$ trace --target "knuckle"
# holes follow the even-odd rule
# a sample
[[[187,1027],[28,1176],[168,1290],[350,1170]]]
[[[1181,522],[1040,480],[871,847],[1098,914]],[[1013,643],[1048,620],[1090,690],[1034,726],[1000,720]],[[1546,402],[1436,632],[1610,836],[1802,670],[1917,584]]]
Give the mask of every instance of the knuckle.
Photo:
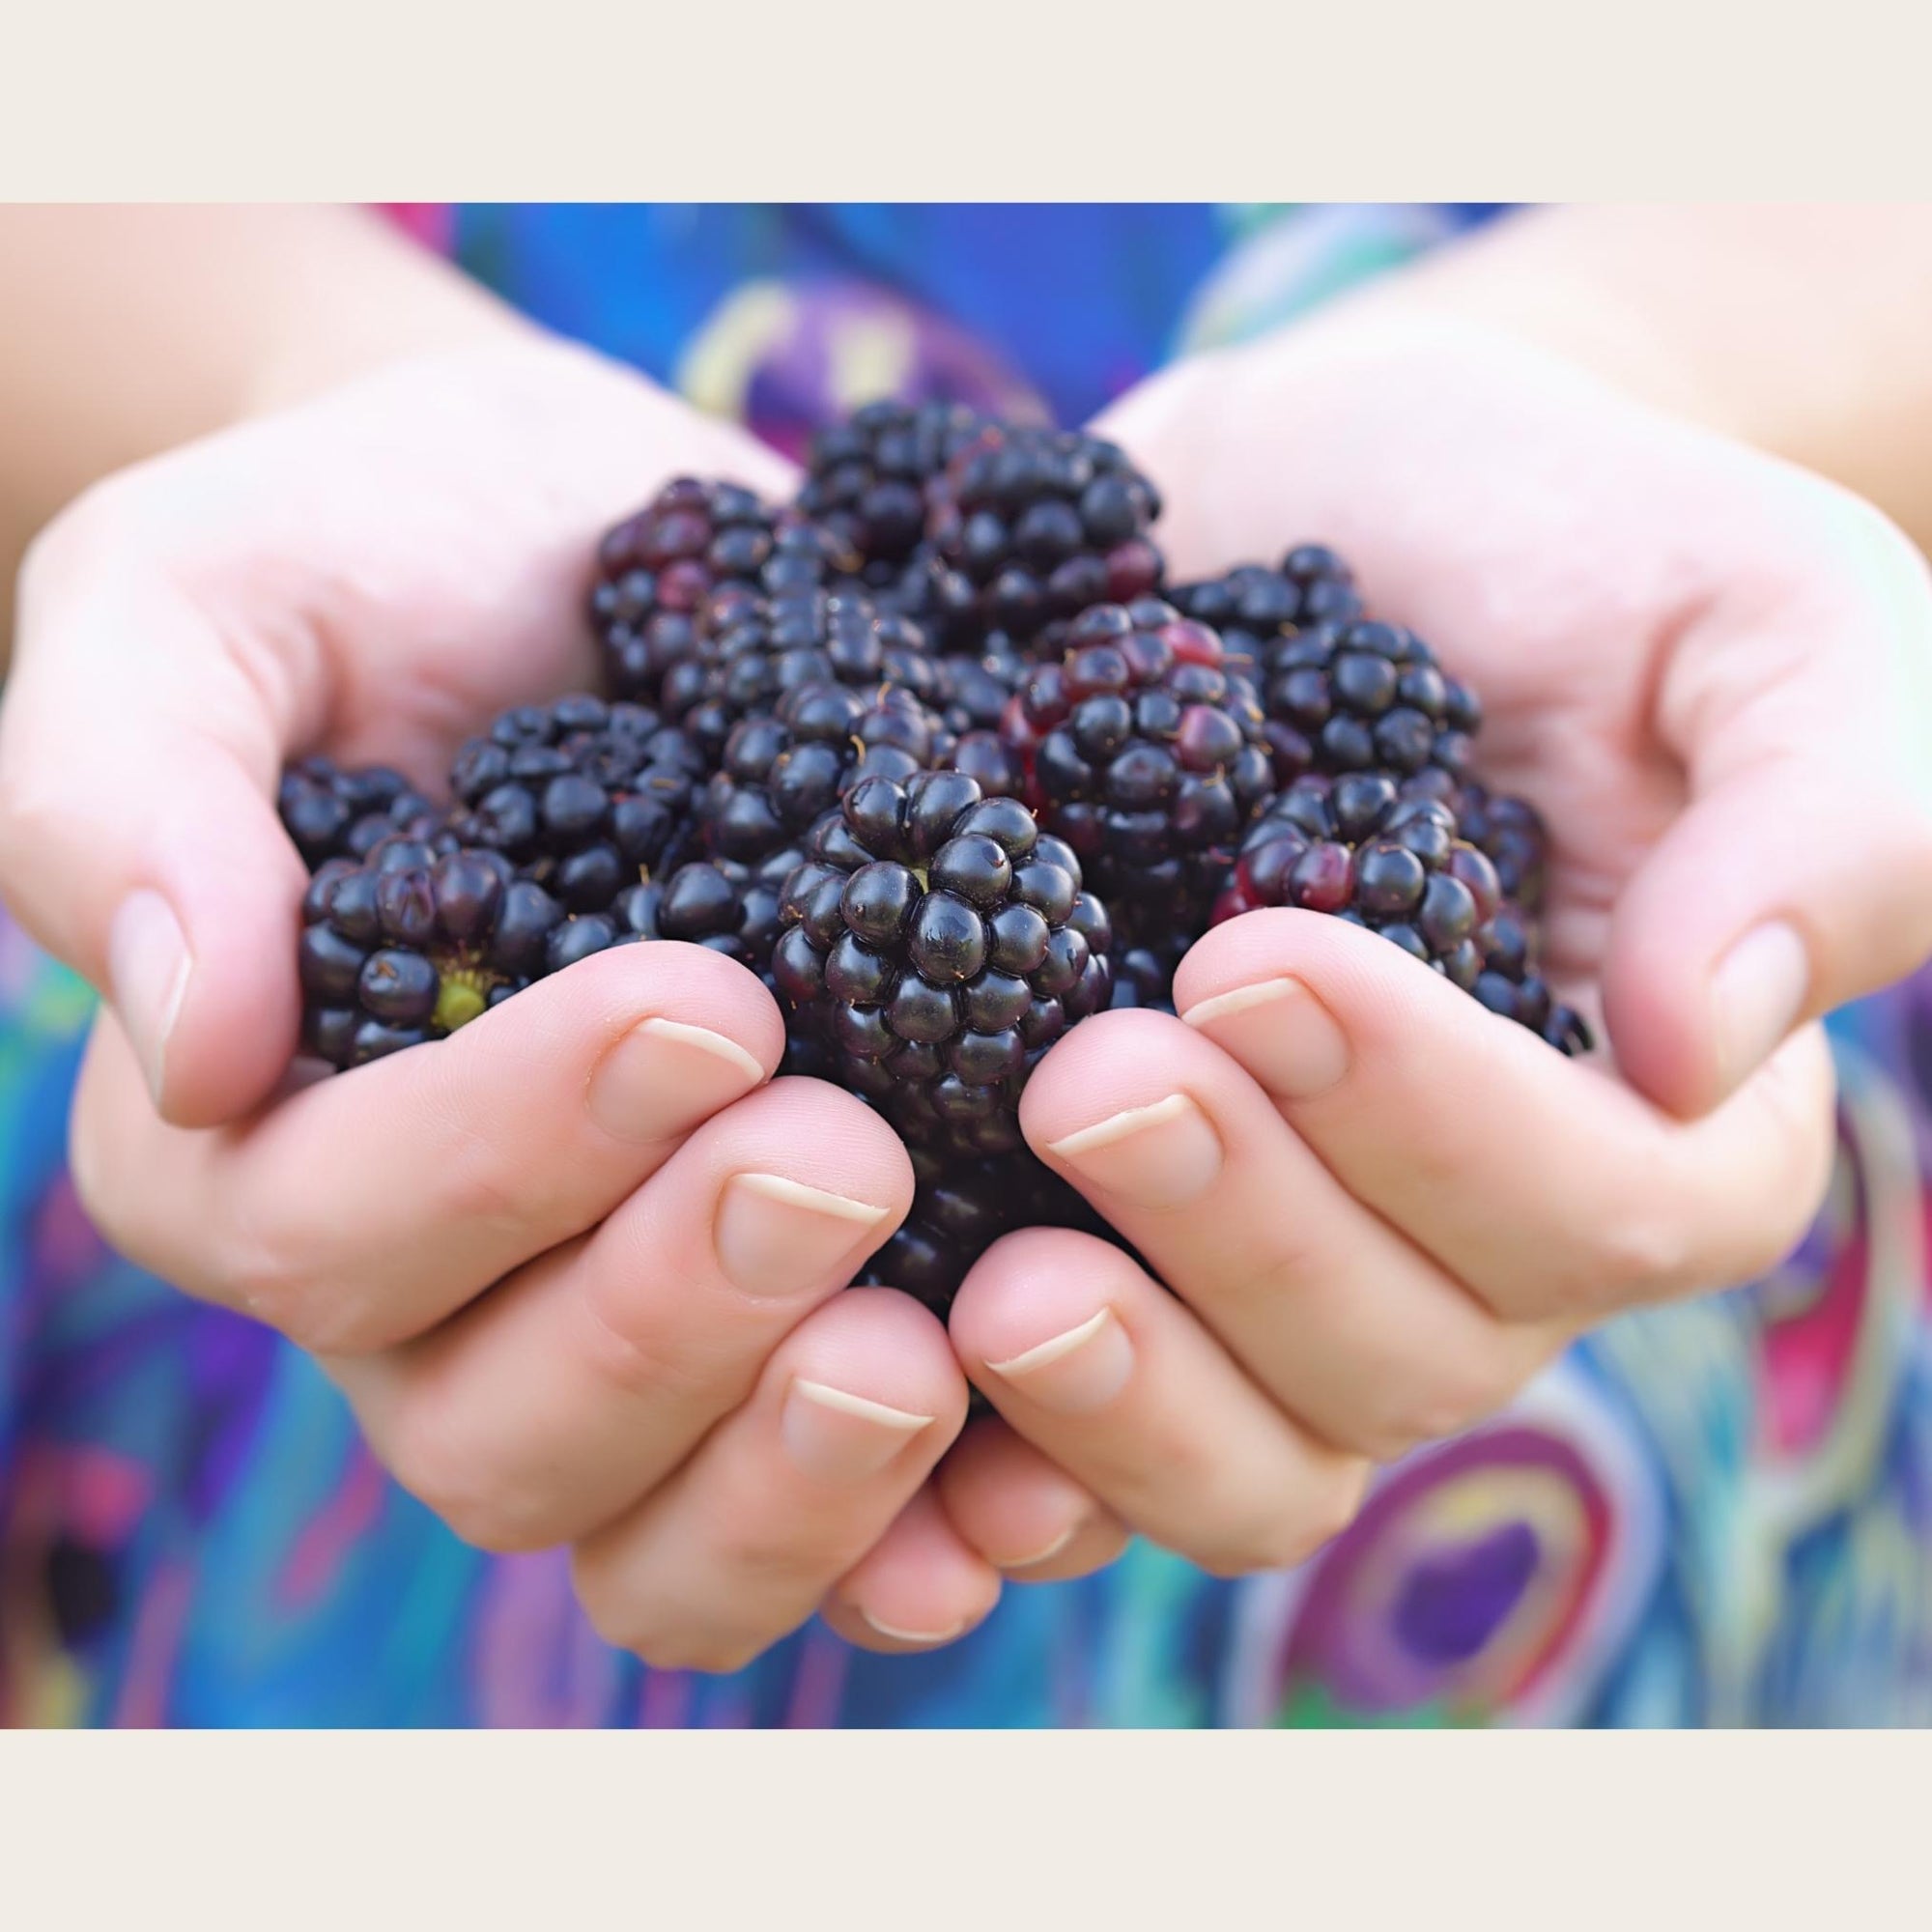
[[[609,1556],[580,1547],[572,1554],[572,1586],[581,1610],[601,1641],[630,1653],[653,1668],[724,1674],[744,1667],[762,1652],[768,1640],[698,1616],[690,1605],[658,1595],[646,1582]]]
[[[1334,1472],[1325,1475],[1298,1506],[1287,1509],[1274,1502],[1231,1523],[1197,1559],[1211,1575],[1227,1579],[1296,1567],[1344,1531],[1358,1512],[1369,1476],[1366,1463],[1338,1460]]]
[[[555,1539],[546,1528],[544,1500],[476,1435],[454,1406],[427,1389],[405,1401],[385,1436],[384,1456],[397,1481],[467,1543],[489,1553],[511,1554],[548,1548]]]

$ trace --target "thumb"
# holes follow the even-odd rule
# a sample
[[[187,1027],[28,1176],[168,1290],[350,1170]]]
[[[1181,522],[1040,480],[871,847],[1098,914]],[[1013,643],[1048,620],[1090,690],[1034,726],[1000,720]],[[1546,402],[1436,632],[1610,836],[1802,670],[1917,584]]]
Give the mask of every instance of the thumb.
[[[1913,972],[1932,954],[1932,609],[1923,563],[1876,514],[1855,510],[1828,570],[1753,610],[1712,610],[1685,635],[1659,686],[1658,729],[1689,776],[1690,803],[1631,879],[1613,914],[1605,972],[1605,1009],[1621,1068],[1643,1093],[1681,1115],[1705,1112],[1746,1080],[1797,1025]]]
[[[22,575],[17,660],[0,706],[0,893],[30,934],[90,980],[113,1005],[137,1052],[159,1112],[177,1125],[207,1125],[233,1118],[264,1099],[284,1074],[297,1042],[300,1005],[295,964],[305,868],[280,826],[272,801],[282,733],[266,709],[265,690],[222,649],[207,621],[167,580],[91,551],[88,568],[58,540],[38,551]]]

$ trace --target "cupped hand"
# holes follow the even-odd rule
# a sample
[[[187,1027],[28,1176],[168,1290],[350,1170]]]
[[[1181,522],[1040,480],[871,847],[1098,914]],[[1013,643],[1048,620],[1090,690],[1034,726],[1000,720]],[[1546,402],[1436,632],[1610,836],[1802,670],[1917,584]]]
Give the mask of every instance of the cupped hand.
[[[71,1144],[81,1198],[115,1245],[188,1292],[266,1321],[314,1353],[347,1392],[378,1455],[464,1537],[493,1550],[573,1545],[579,1595],[599,1630],[654,1661],[722,1668],[744,1662],[809,1616],[831,1589],[860,1638],[889,1648],[928,1624],[928,1577],[983,1612],[998,1582],[921,1492],[964,1417],[966,1386],[938,1321],[902,1294],[840,1292],[905,1212],[913,1182],[903,1149],[857,1099],[818,1083],[771,1079],[784,1045],[781,1017],[754,976],[711,952],[665,942],[586,959],[437,1043],[327,1080],[289,1076],[299,1008],[294,957],[304,871],[273,810],[280,765],[301,752],[393,764],[434,785],[459,741],[497,708],[592,683],[596,672],[580,608],[596,534],[680,470],[788,490],[785,468],[752,442],[587,355],[523,338],[392,367],[301,409],[231,431],[99,486],[42,538],[24,577],[16,658],[0,721],[0,888],[26,927],[106,994],[76,1093]]]
[[[1230,1575],[1295,1560],[1346,1521],[1373,1464],[1483,1417],[1580,1329],[1627,1306],[1750,1279],[1801,1236],[1830,1176],[1832,1076],[1816,1014],[1916,968],[1932,949],[1932,604],[1921,560],[1876,512],[1821,480],[1642,407],[1520,347],[1425,324],[1340,316],[1297,336],[1181,367],[1124,401],[1103,424],[1163,485],[1165,544],[1179,575],[1197,576],[1319,539],[1346,554],[1378,612],[1413,626],[1486,700],[1478,765],[1544,809],[1554,836],[1548,960],[1561,992],[1590,1014],[1607,1050],[1570,1062],[1367,931],[1304,911],[1257,911],[1209,932],[1178,973],[1179,1019],[1133,1011],[1090,1020],[1047,1056],[1024,1097],[1028,1140],[1127,1236],[1168,1290],[1122,1253],[1070,1232],[1009,1236],[969,1276],[951,1318],[954,1347],[1002,1417],[973,1428],[941,1475],[957,1520],[980,1522],[1011,1492],[1013,1467],[1057,1469],[1072,1544],[1129,1526]]]

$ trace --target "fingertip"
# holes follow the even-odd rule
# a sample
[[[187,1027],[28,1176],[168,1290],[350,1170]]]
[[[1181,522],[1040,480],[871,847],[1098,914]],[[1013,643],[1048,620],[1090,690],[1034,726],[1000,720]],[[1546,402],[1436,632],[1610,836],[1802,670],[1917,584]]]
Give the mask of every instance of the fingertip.
[[[864,1649],[895,1654],[931,1650],[958,1639],[985,1619],[997,1605],[1003,1584],[999,1572],[964,1541],[946,1514],[929,1485],[914,1497],[872,1549],[838,1581],[821,1607],[821,1617],[846,1640]]]
[[[127,896],[111,923],[108,952],[110,992],[159,1113],[172,1125],[193,1128],[222,1124],[251,1111],[270,1096],[286,1076],[298,1043],[301,997],[296,964],[304,872],[292,853],[285,864],[265,854],[248,873],[172,892],[140,887]]]

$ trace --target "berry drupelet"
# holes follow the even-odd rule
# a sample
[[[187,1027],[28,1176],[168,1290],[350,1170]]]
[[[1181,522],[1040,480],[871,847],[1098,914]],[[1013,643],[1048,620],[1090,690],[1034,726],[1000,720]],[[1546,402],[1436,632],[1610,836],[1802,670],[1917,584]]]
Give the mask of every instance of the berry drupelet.
[[[878,1105],[910,1144],[966,1158],[1010,1151],[1021,1145],[1014,1109],[1029,1066],[1071,1024],[1107,1006],[1109,929],[1104,909],[1083,890],[1079,863],[1060,840],[1041,836],[1032,813],[1014,798],[990,797],[963,774],[938,771],[899,781],[867,777],[813,830],[803,864],[786,884],[773,979],[799,1025],[821,1034],[841,1081]]]
[[[750,490],[731,484],[686,477],[671,482],[649,504],[610,530],[601,541],[589,602],[590,619],[603,652],[606,687],[612,696],[655,703],[667,674],[695,656],[716,592],[731,587],[776,593],[819,585],[856,573],[863,559],[847,541],[790,511],[774,510]]]
[[[1243,564],[1215,579],[1175,588],[1167,594],[1184,614],[1211,627],[1221,635],[1230,666],[1257,675],[1265,650],[1283,638],[1320,623],[1350,621],[1362,614],[1361,600],[1349,565],[1326,546],[1308,544],[1290,550],[1279,568]]]
[[[650,880],[629,888],[605,911],[569,918],[548,934],[542,971],[554,973],[612,946],[671,939],[705,946],[765,976],[781,927],[779,913],[782,886],[800,863],[801,854],[795,848],[750,866],[731,861],[698,860],[681,866],[662,881]]]
[[[836,684],[870,694],[893,684],[926,704],[939,696],[939,675],[923,633],[907,618],[883,611],[857,589],[802,588],[769,596],[722,595],[714,604],[711,630],[695,656],[665,678],[661,706],[715,764],[733,727],[746,718],[773,714],[784,694],[809,684]]]
[[[1133,935],[1197,929],[1251,819],[1272,791],[1272,769],[1253,691],[1225,671],[1218,636],[1155,598],[1129,605],[1102,605],[1086,611],[1067,628],[1064,660],[1036,669],[1009,709],[1003,735],[1025,762],[1029,798],[1047,829],[1071,844],[1100,893]]]
[[[440,827],[443,813],[401,774],[387,767],[345,768],[318,755],[301,761],[284,770],[277,791],[280,819],[312,873],[330,858],[362,858],[383,838],[401,833],[428,834]]]
[[[1539,968],[1539,936],[1534,921],[1515,905],[1505,905],[1486,928],[1484,968],[1472,990],[1485,1007],[1534,1031],[1568,1056],[1589,1052],[1594,1042],[1588,1024],[1575,1010],[1557,1001]]]
[[[487,733],[465,744],[452,767],[452,787],[459,805],[452,828],[462,842],[501,852],[574,912],[601,911],[627,886],[677,863],[690,841],[696,788],[708,767],[698,748],[648,707],[576,694],[547,705],[517,707],[498,716]]]
[[[1436,767],[1458,781],[1467,774],[1471,740],[1480,724],[1480,708],[1471,690],[1442,672],[1429,647],[1406,629],[1376,620],[1358,619],[1341,623],[1320,623],[1263,644],[1255,673],[1279,782],[1287,785],[1307,771],[1330,773],[1377,770],[1406,776]]]
[[[1123,603],[1155,591],[1163,576],[1162,558],[1147,533],[1161,509],[1158,493],[1116,445],[1083,433],[991,425],[962,450],[933,489],[931,530],[939,555],[974,584],[983,624],[1026,639],[1103,600]]]
[[[1492,791],[1479,782],[1468,779],[1456,789],[1455,808],[1463,835],[1489,856],[1496,870],[1506,899],[1533,916],[1541,912],[1547,894],[1548,832],[1541,814],[1526,800]]]
[[[868,565],[901,563],[910,558],[926,532],[928,487],[987,426],[987,419],[964,405],[934,402],[913,405],[886,399],[864,406],[844,423],[823,429],[813,437],[808,455],[807,475],[797,500],[800,510],[852,545]]]
[[[784,692],[771,716],[748,718],[734,727],[724,746],[722,767],[709,781],[697,803],[705,845],[717,857],[748,863],[761,860],[803,836],[863,778],[876,774],[901,780],[943,763],[953,751],[953,736],[934,714],[907,690],[889,684],[867,693],[835,683],[812,683]]]
[[[318,871],[304,899],[298,968],[304,998],[303,1042],[305,1049],[341,1069],[453,1031],[544,973],[547,942],[564,920],[563,908],[536,883],[520,877],[501,852],[440,845],[399,835],[379,842],[364,860],[331,859]]]

